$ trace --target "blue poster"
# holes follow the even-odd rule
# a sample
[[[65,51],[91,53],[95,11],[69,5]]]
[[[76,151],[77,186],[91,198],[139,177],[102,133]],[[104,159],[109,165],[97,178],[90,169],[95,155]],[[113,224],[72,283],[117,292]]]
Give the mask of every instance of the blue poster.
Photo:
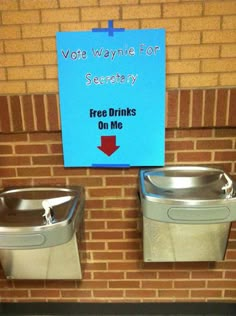
[[[57,47],[60,105],[64,162],[65,167],[121,167],[144,166],[164,166],[165,120],[165,29],[136,30],[114,29],[110,20],[109,27],[102,29],[94,29],[88,32],[57,32]]]

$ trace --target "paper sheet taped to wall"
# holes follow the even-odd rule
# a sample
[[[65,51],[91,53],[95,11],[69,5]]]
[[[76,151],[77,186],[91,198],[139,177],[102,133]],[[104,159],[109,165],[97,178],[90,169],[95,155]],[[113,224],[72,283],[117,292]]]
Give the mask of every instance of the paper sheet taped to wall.
[[[109,28],[87,32],[57,32],[57,47],[59,82],[59,90],[64,161],[65,167],[107,167],[156,166],[164,164],[165,99],[165,29],[114,31],[109,33]]]

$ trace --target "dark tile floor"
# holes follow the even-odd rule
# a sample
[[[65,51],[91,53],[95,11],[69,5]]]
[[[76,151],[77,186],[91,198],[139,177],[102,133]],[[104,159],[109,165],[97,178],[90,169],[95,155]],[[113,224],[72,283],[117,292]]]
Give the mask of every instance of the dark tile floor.
[[[236,316],[236,304],[230,303],[0,303],[0,316],[168,316]]]

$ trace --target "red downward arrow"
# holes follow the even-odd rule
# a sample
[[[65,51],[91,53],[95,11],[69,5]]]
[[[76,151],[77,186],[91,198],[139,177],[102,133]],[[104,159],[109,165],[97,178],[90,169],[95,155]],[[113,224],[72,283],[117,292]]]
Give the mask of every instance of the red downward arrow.
[[[98,148],[102,151],[107,155],[109,156],[113,154],[120,146],[116,146],[116,136],[101,136],[101,146],[97,146],[97,148]]]

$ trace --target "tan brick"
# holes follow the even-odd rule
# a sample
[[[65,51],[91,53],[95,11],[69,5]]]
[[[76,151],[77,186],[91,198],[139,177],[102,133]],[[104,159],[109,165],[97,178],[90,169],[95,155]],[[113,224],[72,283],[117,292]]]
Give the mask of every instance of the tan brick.
[[[4,50],[3,41],[0,41],[0,53],[3,53]]]
[[[91,21],[104,20],[111,19],[109,20],[115,19],[119,19],[120,16],[119,11],[120,10],[118,6],[116,7],[110,7],[106,6],[108,7],[91,7],[81,8],[81,16],[82,21]]]
[[[146,3],[144,4],[151,3],[168,3],[181,2],[178,0],[140,0],[141,5],[142,4]]]
[[[179,3],[177,4],[163,4],[163,16],[166,17],[176,17],[195,16],[200,16],[202,13],[202,3]]]
[[[23,9],[39,9],[52,8],[56,8],[58,7],[57,0],[49,0],[51,1],[45,0],[20,0],[20,8]]]
[[[226,45],[222,45],[221,50],[221,57],[236,57],[236,44],[224,44]]]
[[[27,86],[27,92],[30,93],[46,93],[57,92],[58,90],[58,81],[56,80],[31,80],[26,82]]]
[[[236,41],[236,31],[234,30],[224,30],[222,31],[203,31],[202,38],[202,42],[205,43],[235,43]]]
[[[122,20],[124,21],[119,20],[114,22],[114,27],[119,27],[123,28],[122,27],[126,29],[139,29],[139,21],[137,20],[132,19],[130,20]],[[103,21],[105,22],[101,22],[101,27],[107,27],[107,21]]]
[[[198,73],[200,69],[200,61],[170,61],[166,63],[166,70],[167,74],[190,73]]]
[[[69,9],[51,10],[42,10],[42,21],[43,23],[58,22],[64,22],[75,21],[79,21],[79,10],[76,8],[72,8],[74,9]]]
[[[18,94],[25,93],[26,93],[26,90],[25,83],[21,81],[5,81],[1,82],[0,80],[0,88],[1,94],[15,94],[20,93]]]
[[[51,52],[56,51],[56,38],[54,37],[50,38],[46,38],[42,40],[43,42],[43,51],[47,51]]]
[[[0,56],[0,63],[1,67],[15,66],[19,66],[23,65],[23,56],[19,54],[4,54]]]
[[[179,87],[179,76],[177,75],[168,75],[167,73],[166,78],[166,87],[169,88],[175,88]]]
[[[236,3],[234,0],[232,1],[226,1],[224,0],[224,2],[220,1],[211,1],[207,2],[206,0],[204,7],[204,15],[231,15],[235,13],[236,13]]]
[[[121,5],[125,4],[126,5],[134,4],[138,4],[138,0],[100,0],[100,5]]]
[[[180,31],[180,20],[178,19],[145,19],[141,21],[141,24],[142,28],[163,28],[170,32],[175,31]]]
[[[223,19],[222,28],[225,29],[236,29],[236,16],[224,16]]]
[[[122,15],[123,19],[128,19],[133,18],[137,19],[142,18],[142,19],[147,18],[155,18],[161,17],[161,6],[159,5],[141,5],[143,6],[137,5],[133,5],[135,6],[124,6],[122,9]]]
[[[28,65],[49,65],[56,64],[57,62],[56,56],[56,52],[44,52],[42,53],[27,53],[24,55],[25,59],[25,64]]]
[[[175,59],[173,60],[179,59],[180,55],[179,51],[179,47],[175,47],[171,46],[173,47],[166,47],[166,58],[167,60],[171,60]]]
[[[0,11],[7,10],[7,11],[12,10],[16,10],[18,9],[18,5],[17,0],[10,0],[12,1],[6,0],[1,0],[0,3]]]
[[[183,31],[194,30],[213,30],[220,29],[220,17],[198,17],[196,18],[192,17],[190,18],[183,18],[181,21],[181,28]]]
[[[208,87],[217,86],[218,80],[218,74],[196,74],[192,75],[186,74],[182,74],[180,77],[180,87],[183,88],[188,88],[193,87],[191,88],[202,87]]]
[[[219,82],[221,86],[236,86],[236,72],[232,73],[233,72],[229,73],[224,73],[219,75]]]
[[[184,59],[189,59],[208,58],[215,58],[219,57],[220,52],[220,48],[219,45],[200,45],[196,46],[182,46],[181,49],[181,58]]]
[[[94,21],[95,22],[88,22],[70,23],[62,23],[61,26],[61,31],[88,31],[92,29],[92,28],[96,28],[98,27],[98,23]]]
[[[21,33],[20,26],[0,26],[0,39],[16,39],[21,37]]]
[[[227,72],[236,71],[236,64],[235,59],[231,58],[224,58],[226,59],[221,59],[203,60],[202,63],[201,68],[203,72]]]
[[[24,52],[28,52],[41,51],[42,49],[41,39],[26,39],[25,40],[21,39],[19,40],[13,40],[5,41],[5,50],[7,53]]]
[[[9,80],[15,80],[36,79],[43,79],[44,77],[44,71],[43,67],[39,67],[38,66],[34,67],[12,67],[7,69],[8,77]]]
[[[5,69],[1,67],[0,70],[0,80],[6,80],[6,73]]]
[[[51,23],[52,24],[48,24],[30,25],[32,26],[27,25],[23,25],[22,28],[22,34],[23,38],[38,38],[50,37],[55,36],[55,33],[59,31],[59,24],[55,24]]]
[[[58,77],[58,73],[57,66],[47,66],[45,70],[46,72],[46,79],[57,79]]]
[[[200,32],[194,31],[190,32],[170,32],[166,34],[166,40],[167,46],[170,45],[185,45],[196,44],[200,44]]]
[[[2,23],[5,24],[24,24],[39,23],[40,21],[40,15],[39,11],[35,11],[35,10],[33,11],[10,11],[2,12]]]
[[[61,8],[64,7],[70,7],[87,6],[93,6],[98,5],[98,0],[88,0],[84,1],[72,0],[59,0],[59,4]]]

